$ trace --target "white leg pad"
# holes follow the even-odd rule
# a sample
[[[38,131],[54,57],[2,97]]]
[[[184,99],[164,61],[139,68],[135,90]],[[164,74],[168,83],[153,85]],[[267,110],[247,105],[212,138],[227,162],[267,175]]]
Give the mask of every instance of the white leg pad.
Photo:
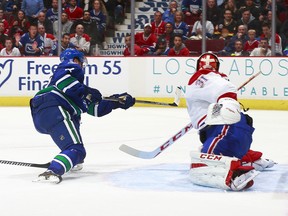
[[[244,171],[239,172],[242,170],[241,162],[239,159],[235,158],[217,155],[195,152],[190,152],[191,160],[191,168],[189,173],[189,177],[191,181],[195,184],[203,186],[212,187],[218,188],[226,190],[240,190],[244,189],[249,182],[253,180],[253,178],[259,173],[252,168],[254,167],[244,167]],[[240,173],[236,175],[236,171]]]

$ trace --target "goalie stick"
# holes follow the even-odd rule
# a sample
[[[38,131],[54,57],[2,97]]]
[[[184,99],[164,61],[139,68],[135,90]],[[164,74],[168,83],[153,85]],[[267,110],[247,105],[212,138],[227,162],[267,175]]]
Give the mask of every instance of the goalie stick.
[[[137,100],[136,98],[135,102],[137,103],[148,104],[160,105],[165,106],[172,106],[176,107],[178,106],[180,102],[181,92],[181,88],[179,87],[177,87],[175,93],[174,102],[172,103],[168,103],[152,101],[141,100]],[[120,103],[125,101],[125,98],[121,98],[107,97],[103,97],[104,100],[106,100],[120,102]]]
[[[123,144],[119,147],[120,150],[132,156],[144,159],[150,159],[154,158],[164,151],[165,149],[175,143],[178,139],[184,135],[193,128],[192,123],[190,123],[188,124],[178,132],[170,138],[160,146],[154,150],[152,151],[144,151],[138,150],[127,145]],[[246,81],[237,88],[237,92],[238,91],[241,89],[252,80],[256,77],[261,74],[261,71],[259,71],[259,72],[252,76]]]
[[[49,162],[45,164],[30,163],[24,162],[11,161],[5,160],[0,160],[0,164],[13,165],[20,166],[29,167],[44,168],[48,168],[50,164],[50,162]]]

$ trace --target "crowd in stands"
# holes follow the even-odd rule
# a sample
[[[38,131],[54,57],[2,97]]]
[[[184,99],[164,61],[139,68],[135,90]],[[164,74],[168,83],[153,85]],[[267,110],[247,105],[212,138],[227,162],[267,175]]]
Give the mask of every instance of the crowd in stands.
[[[91,55],[93,49],[96,45],[104,49],[108,49],[105,39],[107,28],[113,28],[114,24],[119,24],[123,23],[125,16],[125,7],[128,0],[32,0],[0,0],[0,56],[51,56],[58,55],[58,41],[57,41],[59,30],[61,37],[61,50],[72,47],[82,52],[86,55]],[[58,12],[58,1],[61,1],[62,10]],[[59,22],[62,24],[62,29],[58,30]],[[58,20],[58,13],[61,13],[61,20]]]
[[[169,7],[163,14],[158,11],[154,13],[154,22],[145,24],[143,32],[136,33],[135,37],[135,41],[137,52],[135,50],[135,55],[140,56],[146,55],[187,56],[194,52],[193,47],[189,48],[190,53],[187,54],[185,44],[192,40],[202,40],[202,29],[205,25],[206,40],[224,41],[223,49],[216,52],[219,56],[271,56],[272,34],[272,0],[207,0],[206,22],[203,26],[202,19],[202,0],[173,0],[169,2]],[[288,56],[288,0],[276,0],[276,12],[275,56]],[[130,55],[130,45],[127,45],[124,55]],[[181,45],[179,45],[179,35],[181,38]],[[163,41],[167,41],[163,48]]]
[[[134,55],[141,56],[159,55],[168,56],[190,56],[194,48],[186,48],[187,41],[202,39],[202,30],[205,25],[206,40],[219,40],[224,41],[223,49],[216,51],[219,56],[271,56],[272,32],[271,26],[272,20],[272,0],[207,0],[206,23],[202,24],[202,0],[169,0],[169,6],[163,14],[159,11],[154,12],[154,18],[151,23],[146,23],[142,32],[135,33]],[[95,55],[95,46],[104,49],[108,49],[105,39],[107,29],[117,24],[123,24],[125,17],[125,8],[129,1],[125,0],[7,0],[0,0],[0,56],[58,56],[58,44],[57,37],[60,30],[61,40],[61,51],[69,47],[75,48],[87,55]],[[288,55],[288,0],[276,0],[276,20],[275,53],[278,56]],[[129,56],[131,52],[131,36],[126,36],[125,41],[126,47],[124,51],[124,56]],[[62,11],[58,11],[58,1],[62,3]],[[57,29],[60,21],[62,25],[62,30]],[[61,13],[61,20],[58,20],[58,13]]]

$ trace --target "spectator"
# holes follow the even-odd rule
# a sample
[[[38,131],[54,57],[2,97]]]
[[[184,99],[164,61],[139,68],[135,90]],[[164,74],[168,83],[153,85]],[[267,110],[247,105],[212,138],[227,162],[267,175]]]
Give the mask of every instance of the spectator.
[[[248,29],[248,36],[249,40],[245,42],[244,47],[243,46],[244,51],[248,51],[250,54],[253,49],[258,47],[259,46],[259,42],[260,41],[256,40],[256,31],[254,29],[250,29],[249,31]]]
[[[264,22],[262,26],[262,30],[263,34],[259,37],[268,39],[268,43],[270,47],[272,44],[272,40],[271,36],[272,38],[271,26],[269,24],[265,23]],[[282,51],[282,40],[280,36],[276,33],[275,34],[275,55],[278,56],[282,56],[283,52]]]
[[[43,2],[45,10],[46,12],[47,9],[52,7],[52,3],[51,0],[43,0]],[[66,0],[62,0],[64,1]]]
[[[287,45],[284,50],[283,53],[284,56],[288,56],[288,45]]]
[[[164,11],[162,18],[162,20],[166,23],[172,23],[173,25],[174,21],[174,15],[177,10],[178,5],[176,1],[172,1],[169,3],[169,7],[168,9]]]
[[[249,56],[250,53],[246,51],[243,50],[243,45],[242,40],[237,39],[234,44],[235,50],[231,55],[232,56]]]
[[[77,1],[75,0],[69,0],[69,7],[66,8],[65,11],[67,14],[68,15],[68,19],[72,21],[82,18],[83,14],[83,10],[82,8],[77,6]]]
[[[31,24],[27,33],[23,34],[21,38],[19,34],[17,35],[15,35],[15,43],[16,47],[19,47],[24,49],[23,51],[23,55],[26,56],[40,56],[43,52],[44,47],[44,43],[37,31],[37,25],[33,23],[34,24]]]
[[[166,39],[164,37],[160,36],[157,41],[155,49],[150,50],[150,53],[149,51],[148,55],[157,56],[167,56],[170,50],[169,46],[167,46]]]
[[[157,38],[159,38],[159,36],[163,35],[165,30],[165,24],[167,24],[163,21],[162,20],[162,13],[160,11],[156,11],[154,14],[154,20],[151,24],[152,27],[151,32],[156,35]]]
[[[17,7],[18,0],[2,0],[2,4],[0,3],[2,10],[3,8],[4,13],[13,13],[13,12],[18,10],[18,5]]]
[[[176,11],[174,15],[174,19],[173,32],[175,34],[182,35],[183,39],[183,40],[187,39],[189,31],[189,27],[188,26],[183,20],[184,16],[182,12],[180,11]]]
[[[85,33],[84,32],[84,26],[80,24],[78,24],[75,29],[75,31],[76,33],[70,35],[71,38],[70,39],[71,43],[73,43],[78,51],[82,52],[86,55],[88,55],[90,51],[90,36]]]
[[[5,46],[5,41],[8,36],[9,35],[5,34],[5,30],[4,23],[2,22],[0,22],[0,50],[2,50]]]
[[[253,1],[254,0],[245,0],[245,4],[241,7],[240,6],[239,10],[241,14],[243,10],[249,10],[251,13],[253,17],[258,18],[260,14],[261,10]]]
[[[222,9],[223,9],[225,1],[226,0],[218,0],[216,1],[217,3],[216,2],[217,7],[218,7]]]
[[[183,0],[182,3],[182,11],[185,15],[186,16],[190,17],[193,16],[197,16],[197,18],[202,9],[202,0]]]
[[[2,8],[0,8],[0,23],[1,21],[4,25],[4,30],[5,34],[7,34],[8,36],[9,32],[9,24],[7,20],[5,19],[4,18],[4,12]]]
[[[44,5],[43,0],[24,0],[22,1],[21,10],[23,10],[24,11],[30,23],[36,22],[37,20],[37,18],[40,12],[44,10]]]
[[[221,10],[217,5],[217,4],[216,0],[207,0],[207,13],[206,11],[207,16],[206,19],[212,22],[215,27],[219,22],[219,18],[221,17]]]
[[[135,43],[142,48],[155,48],[157,40],[156,36],[153,34],[151,32],[152,27],[150,23],[146,23],[144,26],[144,30],[143,32],[139,32],[135,34]]]
[[[238,39],[242,41],[242,45],[243,44],[249,39],[247,35],[247,27],[244,25],[240,25],[239,27],[238,25],[238,30],[236,34],[230,39],[228,44],[226,45],[222,51],[218,52],[219,55],[225,56],[229,56],[235,51],[235,47],[234,45],[236,40]]]
[[[61,41],[61,52],[68,48],[75,48],[75,45],[74,44],[70,42],[70,34],[66,33],[65,32],[62,36]],[[54,43],[49,55],[52,56],[58,56],[61,54],[58,54],[58,43]]]
[[[248,29],[252,29],[256,30],[256,35],[259,36],[261,31],[260,24],[261,23],[257,20],[255,18],[251,13],[249,9],[243,9],[242,12],[242,18],[237,22],[237,26],[242,25],[246,25]]]
[[[123,55],[127,57],[127,56],[131,56],[131,37],[132,36],[128,35],[125,37],[125,41],[126,47],[123,52]],[[134,44],[134,55],[137,56],[142,56],[147,53],[148,53],[149,49],[145,48],[142,48],[136,44]]]
[[[239,16],[239,12],[237,7],[236,4],[235,0],[228,0],[224,5],[224,10],[223,10],[225,14],[225,10],[228,9],[232,12],[232,16],[233,20],[237,21],[235,20],[237,20]]]
[[[220,34],[222,28],[227,28],[229,32],[229,36],[232,37],[236,32],[237,22],[233,19],[232,12],[230,9],[225,9],[224,12],[223,17],[215,27],[214,35]]]
[[[182,38],[182,36],[180,35],[175,35],[174,38],[174,45],[169,51],[168,56],[189,56],[190,54],[189,50],[188,49],[184,44]]]
[[[12,38],[7,37],[5,40],[5,47],[1,49],[0,56],[21,56],[21,54],[18,48],[14,47],[13,46],[13,42]]]
[[[174,38],[173,27],[172,23],[166,23],[165,25],[165,29],[164,34],[160,37],[164,37],[166,41],[167,46],[170,48],[174,46],[174,40],[173,42]]]
[[[111,25],[111,28],[114,24],[114,23],[118,24],[122,24],[125,18],[124,14],[125,0],[106,0],[104,1],[103,2],[107,10],[107,12],[110,18],[108,19],[109,21],[107,24]]]
[[[62,12],[61,17],[62,28],[61,35],[65,34],[66,33],[70,33],[71,29],[71,27],[73,24],[73,22],[68,19],[68,14],[66,12]],[[53,33],[56,37],[58,34],[58,24],[59,20],[56,20],[53,24],[53,32],[55,33]]]
[[[98,44],[100,40],[98,37],[99,33],[98,35],[97,23],[96,20],[92,20],[90,16],[90,12],[87,10],[85,10],[83,15],[83,19],[75,20],[71,28],[71,33],[74,33],[77,25],[80,24],[84,26],[84,31],[88,36],[89,34],[90,40],[90,50],[91,52],[91,48],[95,46],[96,42]]]
[[[13,37],[14,37],[15,34],[20,34],[21,37],[24,33],[28,32],[29,26],[30,28],[30,23],[27,18],[24,12],[25,11],[19,10],[15,19],[12,23],[11,31],[10,32],[10,36]]]
[[[57,20],[58,20],[58,0],[52,0],[52,7],[47,10],[46,15],[46,19],[51,21],[53,25],[53,23]]]
[[[175,8],[179,11],[182,11],[182,4],[183,0],[174,0],[176,2],[177,4],[177,8]],[[168,0],[170,1],[169,2],[170,4],[173,0]]]
[[[283,46],[284,48],[287,43],[288,45],[288,18],[283,24],[280,30],[280,33],[282,41]]]
[[[259,47],[252,50],[251,54],[249,55],[252,56],[271,56],[271,49],[269,48],[268,39],[266,38],[261,38],[260,40]]]
[[[264,22],[268,23],[271,27],[272,25],[272,11],[270,10],[268,11],[267,12],[267,20],[262,23],[262,26]],[[277,16],[275,17],[276,21],[275,19],[276,25],[276,33],[278,33],[279,35],[281,27],[282,24],[279,20]]]
[[[230,37],[233,37],[233,34],[230,33],[227,27],[223,26],[221,29],[220,35],[218,31],[216,35],[214,32],[213,39],[219,39],[228,41],[232,38]]]
[[[57,41],[53,34],[47,33],[46,34],[45,26],[41,24],[38,24],[38,32],[39,34],[42,38],[44,42],[44,44],[43,55],[47,56],[49,55],[52,48],[54,44],[54,42],[56,42]]]
[[[190,39],[192,39],[197,40],[202,39],[202,13],[200,13],[200,15],[199,20],[194,23],[191,33],[191,35]],[[212,38],[214,31],[214,27],[211,21],[207,20],[206,21],[206,37],[208,38]]]
[[[53,25],[51,21],[47,19],[46,20],[46,16],[45,12],[40,12],[38,16],[38,19],[37,24],[39,25],[43,25],[45,27],[46,33],[53,34]]]
[[[94,0],[93,3],[93,8],[90,12],[91,19],[95,20],[97,24],[97,27],[99,35],[98,34],[99,39],[99,43],[102,43],[102,46],[104,50],[108,50],[108,46],[105,40],[106,22],[107,16],[107,12],[105,7],[101,0]]]

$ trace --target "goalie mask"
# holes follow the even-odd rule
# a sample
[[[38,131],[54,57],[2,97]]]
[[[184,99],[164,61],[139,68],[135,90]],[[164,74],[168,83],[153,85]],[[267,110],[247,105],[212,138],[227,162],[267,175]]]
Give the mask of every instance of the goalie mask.
[[[217,56],[215,54],[211,53],[204,53],[198,58],[197,63],[197,67],[196,69],[197,71],[201,69],[209,69],[217,71],[219,70],[220,63]]]

